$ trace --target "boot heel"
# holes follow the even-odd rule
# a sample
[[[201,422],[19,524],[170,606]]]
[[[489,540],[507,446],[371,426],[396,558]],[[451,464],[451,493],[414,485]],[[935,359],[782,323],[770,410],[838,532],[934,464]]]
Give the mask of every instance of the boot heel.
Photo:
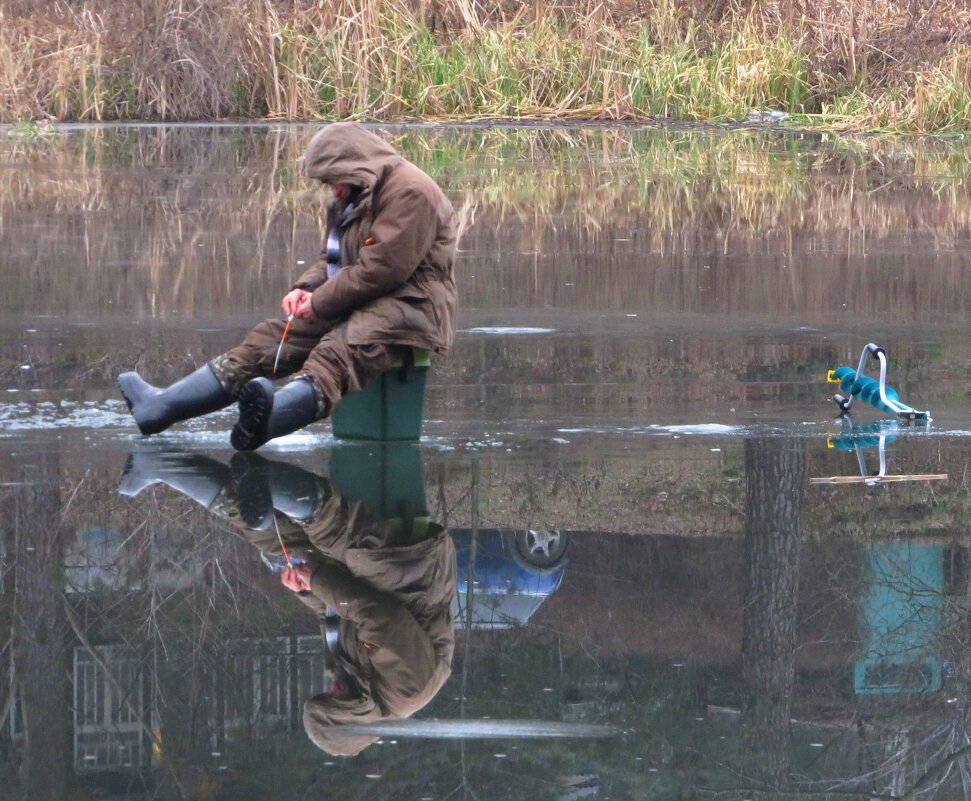
[[[242,389],[238,399],[239,419],[231,434],[231,443],[234,449],[241,451],[255,450],[268,440],[269,423],[273,408],[274,390],[271,381],[261,377],[247,382]]]
[[[315,421],[318,413],[318,403],[316,391],[311,381],[299,378],[290,382],[275,393],[271,381],[261,377],[248,381],[239,394],[239,420],[231,433],[231,444],[237,450],[245,451],[257,449],[271,439],[289,434]]]

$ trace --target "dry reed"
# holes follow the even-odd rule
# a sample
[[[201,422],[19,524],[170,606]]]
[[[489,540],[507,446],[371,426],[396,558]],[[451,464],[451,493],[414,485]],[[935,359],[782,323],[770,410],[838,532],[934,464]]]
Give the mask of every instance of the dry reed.
[[[968,128],[968,44],[971,40],[971,14],[964,0],[831,0],[827,2],[730,0],[716,4],[638,3],[616,0],[553,7],[520,0],[487,4],[470,0],[207,0],[85,0],[68,4],[62,0],[0,0],[0,121],[47,118],[60,120],[266,118],[472,119],[486,117],[728,119],[743,117],[753,107],[787,111],[814,125],[934,131]]]

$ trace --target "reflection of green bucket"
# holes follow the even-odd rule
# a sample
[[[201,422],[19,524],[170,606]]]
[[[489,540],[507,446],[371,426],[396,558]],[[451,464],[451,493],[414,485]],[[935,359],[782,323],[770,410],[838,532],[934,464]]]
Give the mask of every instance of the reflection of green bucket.
[[[416,441],[420,439],[423,416],[426,380],[430,362],[428,351],[413,348],[413,364],[399,364],[370,383],[362,390],[345,396],[332,415],[332,430],[335,437],[350,440],[386,441]]]
[[[854,691],[859,694],[879,695],[936,692],[942,688],[942,667],[940,658],[932,656],[911,660],[870,658],[858,661],[854,666]]]
[[[418,444],[402,442],[377,442],[339,445],[333,449],[330,465],[330,480],[338,494],[347,500],[363,502],[377,515],[383,518],[419,518],[427,515],[422,454]]]

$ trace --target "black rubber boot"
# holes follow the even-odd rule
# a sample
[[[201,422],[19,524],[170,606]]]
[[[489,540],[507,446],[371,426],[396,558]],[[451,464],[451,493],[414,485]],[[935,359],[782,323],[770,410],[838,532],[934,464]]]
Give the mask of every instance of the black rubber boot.
[[[318,507],[329,495],[327,480],[301,467],[289,463],[267,460],[256,453],[235,453],[229,464],[238,489],[242,514],[245,520],[255,522],[271,514],[274,508],[296,522],[310,521]],[[245,503],[247,511],[242,508]],[[252,508],[252,514],[247,513]]]
[[[142,434],[149,435],[161,432],[177,422],[219,410],[230,404],[233,400],[207,364],[166,388],[158,388],[147,383],[136,372],[127,372],[120,375],[117,380],[119,388]]]
[[[263,377],[250,380],[244,385],[239,396],[239,419],[231,432],[231,444],[236,450],[245,451],[255,450],[270,440],[294,432],[315,421],[318,414],[318,397],[313,381],[301,378],[294,380],[275,392],[272,383]]]
[[[178,453],[159,451],[137,451],[129,455],[118,488],[119,494],[133,498],[145,488],[159,483],[167,485],[204,507],[209,508],[225,487],[231,483],[232,475],[229,467],[213,459],[198,454]]]

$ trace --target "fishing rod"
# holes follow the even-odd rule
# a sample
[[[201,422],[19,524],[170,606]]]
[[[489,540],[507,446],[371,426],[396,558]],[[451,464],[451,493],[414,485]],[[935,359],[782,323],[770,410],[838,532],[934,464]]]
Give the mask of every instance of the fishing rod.
[[[283,555],[286,559],[287,567],[291,569],[295,566],[287,550],[278,526],[275,513],[272,513],[272,517],[274,525],[275,532],[282,550]]]
[[[283,331],[274,362],[272,370],[272,375],[276,374],[283,347],[287,336],[290,329],[294,314],[291,313],[287,318],[286,326]]]

